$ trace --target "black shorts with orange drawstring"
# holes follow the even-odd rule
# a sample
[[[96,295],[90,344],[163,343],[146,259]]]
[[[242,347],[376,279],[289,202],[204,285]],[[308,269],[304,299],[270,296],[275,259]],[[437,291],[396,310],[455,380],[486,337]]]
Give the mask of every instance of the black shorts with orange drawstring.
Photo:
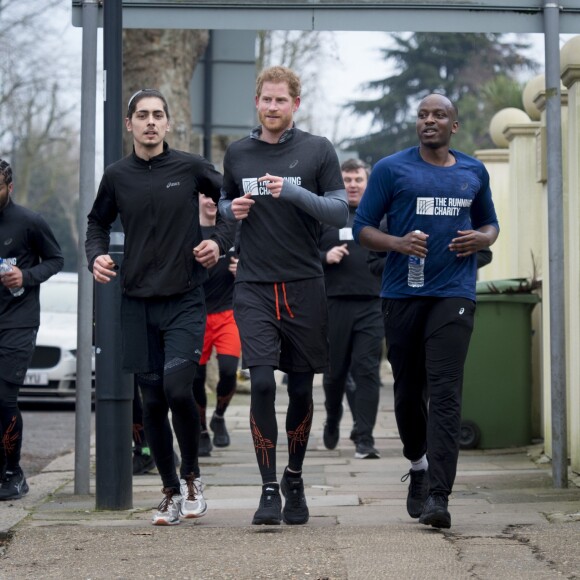
[[[329,356],[328,335],[328,318],[324,277],[287,282],[270,283],[252,282],[236,282],[234,290],[234,313],[242,343],[243,368],[266,365],[275,367],[284,372],[322,372],[327,369]]]

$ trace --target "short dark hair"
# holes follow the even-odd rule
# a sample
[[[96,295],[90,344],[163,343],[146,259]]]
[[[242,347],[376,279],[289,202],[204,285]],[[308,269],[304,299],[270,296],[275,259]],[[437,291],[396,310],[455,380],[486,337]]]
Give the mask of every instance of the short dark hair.
[[[10,185],[12,182],[12,169],[9,163],[2,159],[0,159],[0,174],[4,177],[4,181],[6,185]]]
[[[341,164],[341,171],[345,172],[356,171],[359,169],[364,169],[368,177],[370,173],[370,167],[367,163],[360,159],[354,158],[350,158],[346,160]]]
[[[130,119],[135,112],[138,104],[143,98],[152,97],[159,98],[163,103],[163,108],[168,119],[170,118],[168,103],[163,95],[159,90],[155,89],[140,89],[133,94],[130,98],[128,102],[127,109],[127,118]]]

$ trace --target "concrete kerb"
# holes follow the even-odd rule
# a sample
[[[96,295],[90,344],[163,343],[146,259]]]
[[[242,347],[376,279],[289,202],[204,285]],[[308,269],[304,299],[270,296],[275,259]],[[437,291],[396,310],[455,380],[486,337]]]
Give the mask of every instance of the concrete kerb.
[[[55,459],[38,474],[27,479],[30,490],[22,499],[14,501],[0,502],[0,538],[6,536],[11,530],[43,504],[67,485],[74,481],[74,452],[70,452]]]

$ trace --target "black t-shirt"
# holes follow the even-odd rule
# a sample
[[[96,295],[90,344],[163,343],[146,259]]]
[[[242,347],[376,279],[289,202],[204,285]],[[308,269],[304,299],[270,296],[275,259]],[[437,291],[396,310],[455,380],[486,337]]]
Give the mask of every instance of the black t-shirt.
[[[235,279],[234,275],[229,270],[230,258],[235,255],[234,247],[231,247],[225,254],[221,254],[217,264],[208,270],[208,278],[204,284],[204,289],[207,314],[213,314],[233,309],[233,287]],[[201,226],[203,238],[205,240],[210,239],[215,230],[215,226]]]
[[[230,145],[224,158],[224,179],[222,196],[231,201],[247,192],[251,193],[255,202],[247,218],[241,221],[238,266],[236,282],[280,282],[323,277],[318,248],[320,222],[282,196],[275,199],[257,179],[267,174],[283,177],[290,182],[322,197],[324,193],[344,189],[338,158],[331,143],[327,139],[294,129],[292,137],[281,143],[271,144],[258,139],[247,137]]]

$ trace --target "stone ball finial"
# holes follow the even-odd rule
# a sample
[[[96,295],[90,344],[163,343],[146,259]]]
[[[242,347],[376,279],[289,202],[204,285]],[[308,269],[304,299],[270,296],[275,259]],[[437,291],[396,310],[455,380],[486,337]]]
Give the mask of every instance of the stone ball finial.
[[[509,143],[503,133],[507,126],[512,125],[529,123],[531,120],[529,116],[523,110],[511,107],[500,110],[496,113],[491,120],[489,130],[491,138],[497,148],[509,148]]]
[[[573,37],[565,43],[560,52],[560,70],[563,83],[566,87],[570,87],[574,83],[580,82],[580,35]]]
[[[573,37],[565,43],[560,52],[560,56],[561,72],[562,72],[569,66],[580,65],[580,35]]]
[[[538,94],[545,91],[545,75],[537,75],[528,81],[528,82],[524,88],[522,95],[522,100],[525,111],[533,121],[539,121],[541,117],[541,113],[534,102]]]

